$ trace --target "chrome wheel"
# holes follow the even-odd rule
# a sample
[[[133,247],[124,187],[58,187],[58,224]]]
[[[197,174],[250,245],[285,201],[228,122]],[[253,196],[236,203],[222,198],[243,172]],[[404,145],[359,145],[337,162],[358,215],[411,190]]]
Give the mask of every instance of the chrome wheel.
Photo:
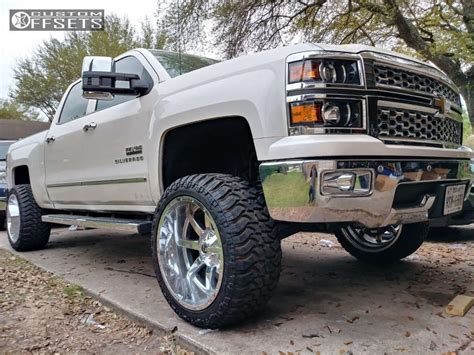
[[[391,225],[381,229],[370,229],[362,227],[352,226],[347,226],[340,229],[343,235],[353,246],[362,251],[369,252],[379,252],[387,249],[395,243],[401,234],[402,229],[402,225]]]
[[[7,230],[9,237],[13,243],[17,242],[19,237],[20,229],[20,213],[18,199],[13,193],[8,199],[7,208],[6,215],[7,213]]]
[[[207,308],[217,296],[222,282],[224,263],[224,256],[220,236],[214,220],[205,207],[197,200],[189,196],[181,196],[172,200],[166,207],[161,216],[157,230],[157,248],[160,271],[168,289],[177,302],[186,308],[193,310],[201,310]]]

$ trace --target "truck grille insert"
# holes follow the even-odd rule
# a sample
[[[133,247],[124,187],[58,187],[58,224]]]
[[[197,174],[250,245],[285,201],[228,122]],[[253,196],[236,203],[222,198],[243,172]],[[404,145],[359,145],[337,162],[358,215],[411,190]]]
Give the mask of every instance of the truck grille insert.
[[[400,140],[406,143],[413,142],[414,144],[419,143],[424,144],[443,145],[447,143],[451,145],[460,146],[462,138],[462,123],[446,117],[435,117],[434,114],[397,108],[392,108],[378,107],[377,112],[377,117],[378,137],[383,140],[384,138],[394,141]]]
[[[436,96],[441,95],[445,97],[448,100],[460,107],[461,106],[460,95],[454,90],[447,85],[433,78],[396,68],[375,64],[374,69],[375,79],[376,85],[385,85],[402,89],[416,91]]]

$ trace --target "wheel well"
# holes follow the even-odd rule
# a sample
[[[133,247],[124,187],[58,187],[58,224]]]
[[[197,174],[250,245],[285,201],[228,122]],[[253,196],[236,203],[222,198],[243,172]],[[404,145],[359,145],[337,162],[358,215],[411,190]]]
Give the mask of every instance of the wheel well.
[[[168,187],[172,182],[183,176],[200,173],[225,173],[241,177],[251,182],[258,180],[258,163],[250,127],[245,119],[241,117],[226,117],[192,124],[176,128],[166,134],[163,146],[162,165],[162,180],[164,188]]]
[[[13,181],[14,185],[25,184],[30,184],[30,178],[28,166],[24,165],[20,166],[18,166],[14,168],[13,173]]]

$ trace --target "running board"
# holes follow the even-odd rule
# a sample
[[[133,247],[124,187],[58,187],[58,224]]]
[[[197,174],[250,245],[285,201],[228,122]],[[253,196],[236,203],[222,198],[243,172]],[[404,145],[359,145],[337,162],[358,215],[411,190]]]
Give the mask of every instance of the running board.
[[[43,215],[42,220],[43,222],[67,225],[74,225],[79,227],[92,228],[98,228],[119,230],[143,234],[147,234],[151,233],[152,226],[152,222],[147,220],[129,219],[106,217],[94,217],[63,214],[53,214],[49,215]]]

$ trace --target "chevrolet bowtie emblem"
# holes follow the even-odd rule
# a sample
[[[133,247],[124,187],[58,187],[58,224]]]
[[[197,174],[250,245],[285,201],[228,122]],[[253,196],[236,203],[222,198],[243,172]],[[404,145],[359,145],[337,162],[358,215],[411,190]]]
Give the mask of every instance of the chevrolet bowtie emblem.
[[[451,108],[450,102],[446,100],[447,99],[443,96],[439,96],[433,100],[433,105],[439,109],[439,113],[444,114],[449,112]]]

